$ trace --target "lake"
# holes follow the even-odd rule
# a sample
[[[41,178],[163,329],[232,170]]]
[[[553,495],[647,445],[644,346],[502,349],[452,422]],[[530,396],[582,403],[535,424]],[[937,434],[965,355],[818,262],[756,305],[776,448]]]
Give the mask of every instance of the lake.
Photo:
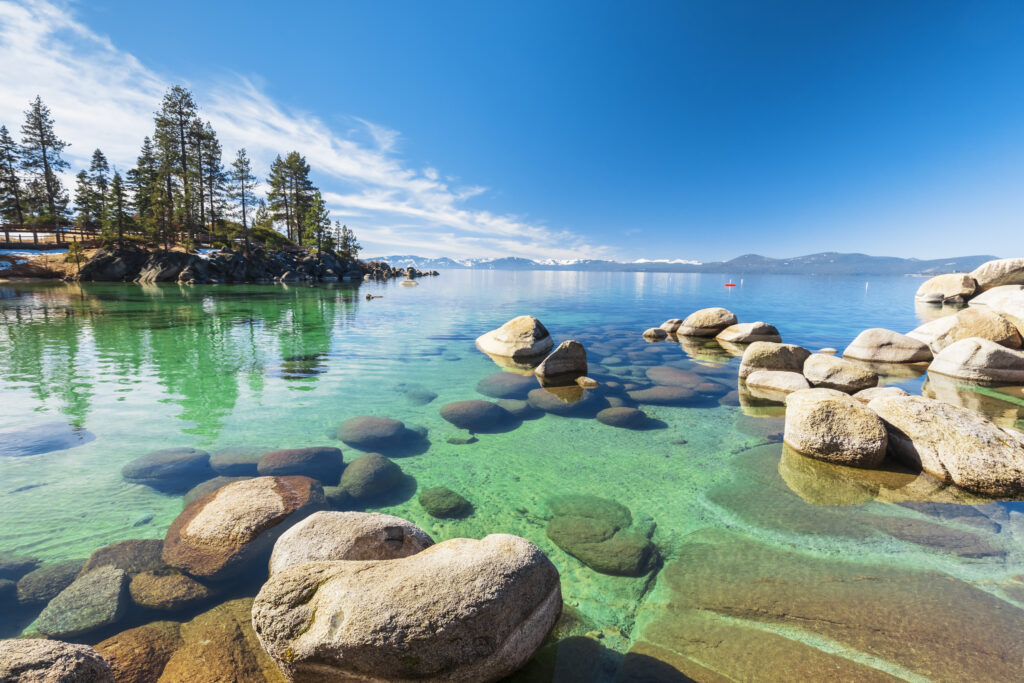
[[[724,305],[743,322],[762,320],[777,325],[785,342],[841,350],[868,326],[907,332],[943,310],[913,304],[920,280],[908,277],[747,276],[728,289],[722,275],[451,270],[407,288],[397,282],[298,286],[141,286],[125,284],[0,283],[0,429],[48,425],[58,450],[41,438],[38,455],[0,456],[0,552],[34,558],[43,564],[88,557],[96,549],[124,539],[161,539],[182,508],[182,498],[122,480],[122,465],[153,450],[181,446],[211,451],[238,446],[278,448],[341,446],[347,462],[363,453],[334,440],[339,423],[358,414],[392,417],[427,432],[422,447],[391,455],[413,483],[360,507],[410,519],[437,540],[500,533],[520,534],[543,548],[559,570],[566,610],[550,644],[522,680],[655,680],[666,661],[700,680],[734,679],[1001,680],[1020,677],[1024,643],[1024,510],[1018,502],[981,500],[899,469],[865,472],[827,465],[783,451],[781,409],[736,396],[738,359],[716,345],[644,341],[643,330],[700,308]],[[666,365],[698,375],[709,385],[684,405],[641,405],[658,428],[636,431],[605,426],[585,411],[576,416],[537,414],[503,433],[479,434],[473,443],[438,414],[445,403],[482,398],[477,383],[502,369],[475,348],[474,338],[523,313],[539,317],[557,342],[573,338],[585,344],[600,396],[614,394],[604,383],[647,385],[649,368]],[[546,532],[553,497],[582,494],[612,500],[625,507],[656,548],[649,572],[638,578],[597,572],[553,543]],[[989,412],[1007,426],[1024,427],[1021,398],[944,389],[942,395]],[[417,502],[416,491],[435,486],[450,487],[472,502],[473,514],[461,519],[434,519]],[[5,608],[2,638],[30,629],[38,607]],[[80,638],[90,644],[125,628],[169,616],[138,611],[112,629]],[[224,596],[253,595],[263,577],[254,575],[232,587]],[[924,377],[894,376],[884,380],[920,394]],[[189,620],[197,610],[168,617]]]

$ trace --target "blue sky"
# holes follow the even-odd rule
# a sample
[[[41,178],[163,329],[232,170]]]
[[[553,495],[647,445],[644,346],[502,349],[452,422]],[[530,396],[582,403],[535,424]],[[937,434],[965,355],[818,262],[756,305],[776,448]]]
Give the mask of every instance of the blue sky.
[[[982,253],[1010,256],[1024,253],[1024,2],[962,2],[463,2],[255,3],[179,1],[166,4],[93,0],[69,4],[0,2],[0,120],[15,129],[27,101],[38,92],[50,104],[75,164],[100,145],[122,168],[130,164],[162,91],[170,82],[189,85],[231,152],[245,144],[260,164],[293,147],[306,154],[336,216],[354,227],[369,251],[426,255],[723,259],[750,252],[783,257],[828,250],[924,257]]]

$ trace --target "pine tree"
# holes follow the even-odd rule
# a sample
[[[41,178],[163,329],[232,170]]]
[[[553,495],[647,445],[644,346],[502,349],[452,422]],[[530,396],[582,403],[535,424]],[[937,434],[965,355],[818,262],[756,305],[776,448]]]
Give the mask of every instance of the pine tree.
[[[143,230],[151,235],[155,234],[158,217],[154,212],[154,194],[158,191],[157,186],[159,173],[157,160],[151,140],[147,135],[144,139],[135,167],[127,172],[128,184],[131,190],[138,224]]]
[[[0,126],[0,220],[7,223],[14,223],[20,226],[24,224],[23,190],[18,172],[21,165],[21,151],[16,142],[12,139],[6,126]]]
[[[236,202],[243,227],[243,235],[246,253],[249,249],[249,234],[248,213],[249,209],[254,203],[254,192],[257,178],[253,175],[250,161],[245,148],[240,148],[231,166],[229,196]]]
[[[104,224],[106,228],[112,235],[116,235],[117,246],[123,246],[125,233],[131,228],[132,224],[129,202],[120,173],[115,170],[111,180],[106,203],[107,210]]]
[[[338,233],[337,242],[337,251],[339,255],[348,260],[352,260],[356,259],[361,248],[361,246],[356,239],[354,232],[345,225],[341,225],[338,229],[336,221],[336,228]]]
[[[329,235],[331,227],[329,212],[324,205],[320,191],[315,190],[303,217],[302,226],[302,236],[310,241],[315,241],[318,251],[323,249],[325,240]]]
[[[309,178],[310,167],[304,158],[296,151],[292,151],[283,161],[279,155],[271,165],[271,170],[268,182],[270,189],[268,193],[268,202],[275,222],[284,223],[286,236],[301,245],[303,238],[303,222],[316,190]]]
[[[204,185],[203,195],[209,206],[208,218],[211,233],[217,233],[217,229],[223,222],[223,215],[225,211],[225,185],[228,175],[224,169],[222,161],[222,148],[215,132],[208,121],[203,125],[203,153],[200,157],[199,162]]]
[[[101,150],[96,149],[93,154],[88,172],[82,171],[76,175],[75,203],[77,210],[77,222],[81,228],[102,231],[105,211],[105,203],[108,191],[109,181],[109,165]]]
[[[154,139],[164,185],[162,190],[170,204],[170,211],[165,220],[180,223],[194,240],[195,228],[193,200],[194,179],[190,169],[189,138],[197,110],[190,91],[180,86],[173,86],[167,92],[155,117],[155,132]]]
[[[61,153],[69,144],[57,137],[53,127],[54,123],[48,108],[38,95],[25,113],[25,122],[21,128],[23,149],[22,154],[22,167],[30,173],[35,182],[31,187],[37,192],[42,192],[42,196],[37,198],[37,202],[44,203],[46,213],[41,216],[44,222],[58,223],[66,216],[67,195],[59,176],[60,171],[68,168],[69,164],[62,158]],[[35,239],[38,243],[38,235],[34,234]]]
[[[76,213],[76,224],[83,229],[88,229],[90,228],[95,216],[91,211],[94,204],[94,192],[91,181],[87,172],[83,170],[76,174],[76,183],[74,192]]]

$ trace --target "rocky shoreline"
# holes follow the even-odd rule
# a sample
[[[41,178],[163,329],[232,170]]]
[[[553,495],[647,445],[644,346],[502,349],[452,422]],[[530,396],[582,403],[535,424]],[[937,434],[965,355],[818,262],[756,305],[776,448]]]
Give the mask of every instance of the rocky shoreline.
[[[176,251],[133,249],[97,250],[77,271],[71,278],[84,281],[156,283],[161,282],[175,282],[186,284],[329,282],[361,280],[383,280],[401,277],[410,278],[437,275],[437,271],[423,272],[414,268],[396,269],[383,262],[365,262],[355,259],[347,260],[330,252],[308,252],[300,250],[267,251],[259,247],[253,247],[248,250],[210,250],[199,253]]]

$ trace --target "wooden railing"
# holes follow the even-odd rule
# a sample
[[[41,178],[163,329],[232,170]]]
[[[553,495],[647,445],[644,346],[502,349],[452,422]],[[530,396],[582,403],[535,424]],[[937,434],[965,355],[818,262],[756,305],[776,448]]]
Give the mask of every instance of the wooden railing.
[[[98,230],[90,228],[82,228],[67,224],[17,224],[5,223],[0,225],[0,248],[13,249],[51,249],[72,242],[88,242],[95,241],[98,236]]]

